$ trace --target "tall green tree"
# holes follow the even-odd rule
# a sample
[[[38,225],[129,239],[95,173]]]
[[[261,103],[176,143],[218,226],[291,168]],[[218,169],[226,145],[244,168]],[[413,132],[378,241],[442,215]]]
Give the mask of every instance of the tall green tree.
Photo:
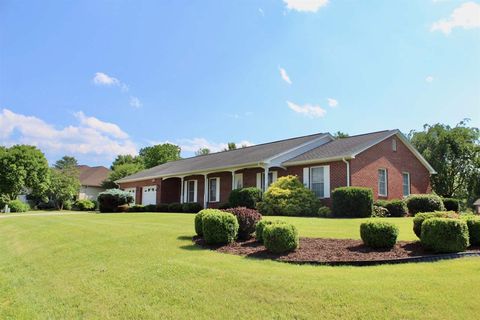
[[[33,146],[25,145],[16,145],[9,148],[0,148],[0,193],[5,198],[11,200],[15,199],[23,191],[28,191],[33,195],[41,195],[45,193],[48,187],[49,177],[49,172],[48,163],[44,155],[40,150]]]
[[[69,168],[75,168],[78,166],[78,162],[75,157],[64,155],[59,161],[58,159],[54,165],[55,168],[61,170]]]
[[[124,163],[126,164],[122,164],[115,166],[115,168],[110,174],[107,181],[112,182],[113,182],[122,178],[136,173],[142,170],[143,170],[143,166],[141,164],[133,163]]]
[[[180,159],[180,152],[181,150],[179,146],[168,143],[164,143],[166,144],[161,144],[143,148],[140,150],[139,155],[143,158],[143,162],[146,169],[151,168],[164,163],[171,161]]]
[[[110,168],[111,170],[115,170],[116,167],[123,164],[132,164],[130,163],[138,164],[143,167],[143,161],[142,157],[138,156],[126,155],[118,155],[113,162]]]
[[[412,143],[437,172],[437,174],[431,176],[431,182],[433,190],[440,195],[446,197],[471,198],[480,177],[480,132],[478,128],[467,126],[469,120],[465,120],[453,127],[442,124],[424,125],[424,130],[420,132],[413,131],[408,135]]]
[[[223,150],[224,151],[228,151],[237,149],[236,143],[234,142],[228,142],[227,146],[228,147]]]
[[[210,154],[210,152],[211,152],[209,148],[201,148],[195,152],[195,155],[198,156],[203,155]]]
[[[333,137],[337,139],[338,138],[345,138],[349,137],[349,134],[347,133],[345,133],[341,131],[337,131],[337,132],[333,134]]]
[[[78,171],[73,167],[68,167],[64,169],[50,168],[50,183],[48,192],[49,194],[49,198],[55,203],[55,207],[59,210],[63,210],[64,206],[68,203],[73,203],[74,198],[78,195],[80,187],[80,182],[78,176]]]

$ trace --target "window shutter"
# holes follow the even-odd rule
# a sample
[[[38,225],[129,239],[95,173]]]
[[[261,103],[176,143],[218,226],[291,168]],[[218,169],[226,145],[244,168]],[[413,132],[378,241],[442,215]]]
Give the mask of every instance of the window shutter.
[[[310,184],[309,180],[310,176],[310,172],[309,167],[305,167],[307,168],[303,168],[303,183],[305,187],[310,188]]]
[[[218,176],[216,179],[216,201],[219,202],[220,200],[220,179]]]
[[[256,186],[258,189],[262,189],[261,180],[261,173],[257,173],[256,176]]]
[[[198,180],[194,180],[194,200],[192,201],[197,202],[197,193],[198,187],[197,189],[198,185]]]
[[[324,166],[324,197],[326,198],[330,198],[330,166],[328,165],[326,166]]]

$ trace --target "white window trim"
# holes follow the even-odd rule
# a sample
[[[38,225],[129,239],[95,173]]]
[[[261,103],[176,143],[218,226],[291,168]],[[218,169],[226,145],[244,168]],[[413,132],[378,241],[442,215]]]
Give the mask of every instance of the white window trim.
[[[235,189],[238,189],[243,188],[243,173],[235,173],[234,176],[234,185]],[[238,185],[238,182],[240,182],[240,186],[236,186]]]
[[[410,173],[408,172],[402,172],[402,194],[403,192],[403,176],[406,175],[408,176],[408,195],[402,195],[405,197],[409,196],[411,193],[411,180]]]
[[[377,182],[378,196],[387,197],[388,197],[388,170],[385,168],[379,168],[377,171]],[[380,193],[380,180],[378,176],[378,172],[381,170],[383,170],[385,173],[385,194]]]
[[[208,178],[208,188],[207,192],[208,196],[208,202],[211,203],[216,203],[220,202],[220,177],[211,177],[213,178]],[[210,181],[212,180],[216,180],[216,200],[214,201],[213,202],[210,198]]]
[[[193,181],[194,183],[194,198],[192,203],[193,203],[197,202],[198,186],[198,180],[190,179],[192,180],[185,180],[184,183],[183,193],[184,191],[183,199],[183,203],[189,203],[188,200],[189,191],[188,189],[189,183]]]
[[[312,173],[312,169],[317,168],[323,168],[324,170],[324,196],[319,199],[325,199],[330,198],[330,165],[325,165],[323,166],[315,166],[307,168],[304,168],[304,174],[305,175],[307,171],[305,169],[308,169],[308,178],[307,180],[304,175],[304,185],[306,183],[307,184],[309,189],[312,190],[311,186],[312,184],[312,179],[311,175]]]

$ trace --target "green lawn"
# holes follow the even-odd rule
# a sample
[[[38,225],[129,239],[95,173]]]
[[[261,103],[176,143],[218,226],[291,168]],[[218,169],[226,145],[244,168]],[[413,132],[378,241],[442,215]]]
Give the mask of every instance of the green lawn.
[[[164,319],[252,318],[301,319],[478,319],[480,307],[480,258],[469,258],[431,263],[365,267],[343,267],[301,266],[245,258],[200,249],[192,245],[193,215],[185,214],[89,214],[54,216],[35,215],[0,219],[0,319],[93,319],[143,319],[147,318]],[[358,238],[359,220],[287,218],[298,227],[301,235],[324,237]],[[410,219],[390,219],[399,225],[401,239],[414,239]]]

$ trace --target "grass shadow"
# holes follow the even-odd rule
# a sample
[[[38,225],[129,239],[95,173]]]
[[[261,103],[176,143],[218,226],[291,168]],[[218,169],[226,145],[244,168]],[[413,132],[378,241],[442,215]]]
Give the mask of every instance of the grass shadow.
[[[191,240],[191,241],[193,240],[193,236],[189,235],[180,235],[182,236],[178,236],[177,239],[178,240]]]

